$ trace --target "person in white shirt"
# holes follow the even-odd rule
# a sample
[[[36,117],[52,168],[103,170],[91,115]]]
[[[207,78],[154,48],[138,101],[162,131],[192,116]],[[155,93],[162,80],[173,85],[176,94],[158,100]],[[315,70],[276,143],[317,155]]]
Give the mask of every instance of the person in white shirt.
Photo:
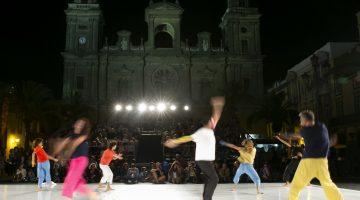
[[[203,200],[211,200],[219,179],[216,172],[213,161],[215,160],[215,151],[216,141],[214,133],[214,130],[218,121],[219,121],[223,108],[225,104],[225,97],[212,97],[210,103],[212,106],[212,114],[211,119],[204,123],[203,127],[199,129],[193,134],[189,136],[184,136],[180,138],[176,139],[170,139],[165,142],[164,145],[169,148],[174,148],[178,146],[183,143],[186,143],[192,141],[196,143],[195,161],[198,166],[204,174],[204,184]]]

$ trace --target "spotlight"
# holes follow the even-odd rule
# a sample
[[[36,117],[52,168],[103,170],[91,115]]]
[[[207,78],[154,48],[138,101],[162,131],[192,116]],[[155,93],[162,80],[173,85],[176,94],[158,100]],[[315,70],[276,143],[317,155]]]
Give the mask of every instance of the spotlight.
[[[115,105],[115,111],[121,111],[122,110],[122,106],[120,104],[116,104],[118,105]]]
[[[177,107],[175,105],[171,105],[170,108],[170,110],[175,111]]]
[[[133,109],[132,105],[128,105],[124,108],[128,111],[132,111]]]
[[[153,105],[151,105],[148,107],[149,111],[154,111],[155,110],[155,106]]]
[[[185,105],[184,108],[185,111],[188,111],[190,109],[188,105]]]
[[[138,106],[138,110],[139,112],[143,112],[146,111],[147,107],[148,106],[144,103],[140,103]]]
[[[162,112],[166,110],[166,106],[165,103],[158,103],[156,108],[158,108],[156,109],[160,112]]]

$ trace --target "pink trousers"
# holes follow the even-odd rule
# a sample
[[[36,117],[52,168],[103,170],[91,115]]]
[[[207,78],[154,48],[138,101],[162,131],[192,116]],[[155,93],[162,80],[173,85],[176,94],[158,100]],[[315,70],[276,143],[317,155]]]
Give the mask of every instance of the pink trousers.
[[[74,190],[75,191],[77,191],[82,194],[87,194],[92,191],[86,186],[86,182],[84,178],[83,179],[83,175],[88,165],[88,158],[84,156],[76,158],[70,160],[70,163],[66,177],[64,181],[62,195],[69,198],[72,198]]]

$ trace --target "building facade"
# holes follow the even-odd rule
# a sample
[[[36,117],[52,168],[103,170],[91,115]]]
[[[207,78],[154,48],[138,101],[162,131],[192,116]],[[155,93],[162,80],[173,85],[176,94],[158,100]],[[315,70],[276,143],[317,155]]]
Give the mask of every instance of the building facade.
[[[164,1],[156,2],[150,1],[149,5],[145,10],[145,20],[148,28],[147,41],[141,40],[140,45],[136,46],[130,39],[132,33],[126,29],[117,31],[118,39],[115,44],[108,44],[103,34],[103,27],[104,23],[101,10],[96,0],[75,0],[74,3],[69,3],[66,12],[67,21],[66,42],[66,50],[62,53],[64,60],[63,99],[68,100],[78,95],[86,104],[93,105],[109,106],[116,102],[129,102],[138,100],[169,99],[178,102],[190,102],[195,105],[207,102],[210,96],[223,94],[228,84],[237,83],[241,88],[254,98],[260,98],[263,94],[263,66],[260,45],[259,20],[260,16],[256,8],[250,7],[248,0],[228,0],[228,6],[219,25],[223,33],[223,38],[220,46],[212,46],[211,33],[207,32],[197,33],[198,42],[196,46],[189,46],[186,40],[182,40],[180,33],[182,28],[180,24],[183,10],[178,1],[174,3]],[[241,104],[242,107],[251,109],[251,105]]]
[[[268,92],[278,95],[284,96],[284,103],[288,105],[292,108],[299,111],[307,109],[314,110],[317,118],[326,123],[330,129],[332,133],[347,134],[356,133],[360,133],[360,44],[356,42],[343,43],[329,42],[321,48],[316,51],[310,56],[287,71],[286,79],[276,83]]]

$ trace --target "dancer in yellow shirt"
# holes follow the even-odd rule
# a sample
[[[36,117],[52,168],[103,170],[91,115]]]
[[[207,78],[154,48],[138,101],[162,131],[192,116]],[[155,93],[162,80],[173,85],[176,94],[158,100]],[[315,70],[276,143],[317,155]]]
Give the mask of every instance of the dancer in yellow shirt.
[[[236,150],[241,154],[238,158],[240,165],[238,169],[237,170],[236,174],[233,179],[233,181],[235,185],[233,189],[236,190],[236,183],[237,185],[242,174],[247,174],[255,184],[257,190],[257,194],[263,194],[260,190],[260,186],[261,182],[260,178],[257,173],[253,166],[254,161],[256,154],[256,149],[252,140],[248,139],[247,139],[242,142],[243,147],[239,147],[235,145],[221,141],[220,140],[220,144]]]

